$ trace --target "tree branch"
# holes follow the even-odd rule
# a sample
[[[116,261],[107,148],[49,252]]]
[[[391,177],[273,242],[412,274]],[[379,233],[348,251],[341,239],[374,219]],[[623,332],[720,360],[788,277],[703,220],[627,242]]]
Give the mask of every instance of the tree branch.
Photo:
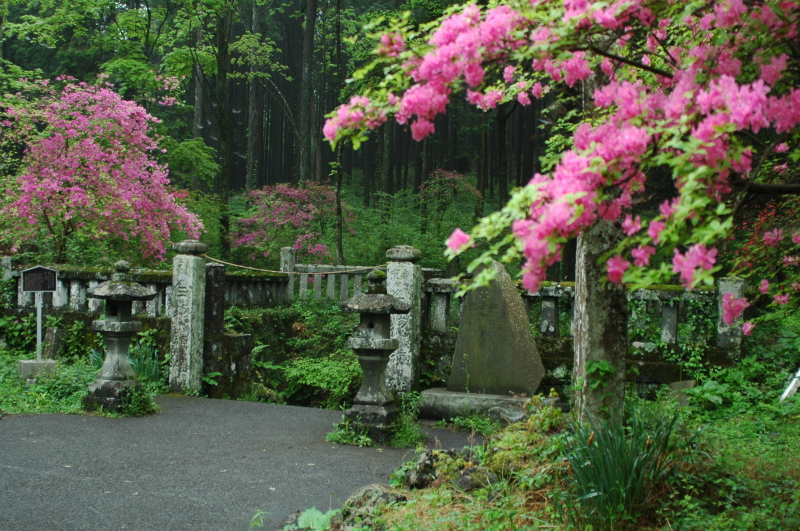
[[[740,179],[735,179],[731,184],[733,188],[746,190],[749,194],[764,195],[800,195],[800,183],[781,184],[756,183]]]
[[[604,51],[596,46],[593,45],[588,47],[589,50],[600,55],[628,65],[651,73],[669,78],[673,78],[673,74],[669,72],[633,61],[624,57],[620,56]]]

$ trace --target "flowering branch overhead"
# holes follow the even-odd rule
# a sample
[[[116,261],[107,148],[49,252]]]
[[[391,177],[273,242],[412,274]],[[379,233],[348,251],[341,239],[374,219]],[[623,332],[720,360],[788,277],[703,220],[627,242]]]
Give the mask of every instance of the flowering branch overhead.
[[[549,266],[559,260],[565,243],[588,229],[599,219],[621,221],[629,215],[636,200],[646,194],[648,170],[658,167],[670,169],[676,194],[648,219],[637,218],[636,231],[629,220],[625,239],[607,261],[608,280],[643,287],[678,273],[686,288],[713,281],[712,275],[719,270],[716,245],[732,231],[734,196],[745,188],[751,193],[796,193],[797,183],[773,182],[783,163],[800,160],[800,105],[798,35],[800,0],[734,0],[645,2],[641,0],[594,2],[583,0],[494,0],[484,8],[473,4],[455,7],[421,36],[400,23],[392,27],[371,68],[382,68],[386,75],[380,84],[330,114],[323,133],[333,143],[349,138],[357,148],[368,132],[393,116],[398,123],[408,124],[416,141],[435,132],[434,117],[445,112],[453,97],[463,91],[471,104],[485,110],[514,99],[524,106],[563,85],[573,87],[580,83],[593,95],[592,110],[574,132],[572,144],[549,175],[536,174],[501,211],[484,218],[465,240],[465,232],[455,233],[447,254],[456,256],[477,239],[498,239],[510,228],[514,243],[503,257],[523,260],[523,285],[532,292],[538,289]],[[788,141],[767,155],[768,165],[752,163],[764,154],[769,139],[782,134]],[[659,247],[672,254],[672,264],[653,266],[649,262]],[[498,250],[495,245],[479,261],[487,261]]]

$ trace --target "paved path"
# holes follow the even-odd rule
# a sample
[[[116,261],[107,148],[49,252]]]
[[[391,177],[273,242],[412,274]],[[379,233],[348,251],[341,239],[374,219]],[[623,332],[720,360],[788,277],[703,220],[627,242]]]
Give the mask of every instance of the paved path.
[[[341,447],[324,441],[324,436],[341,417],[341,412],[286,406],[174,396],[158,398],[164,412],[151,417],[115,419],[80,415],[37,415],[7,416],[0,420],[0,531],[33,530],[51,531],[139,529],[228,531],[246,530],[257,509],[270,512],[265,519],[266,530],[278,529],[287,514],[314,506],[322,510],[339,507],[349,495],[362,486],[376,482],[387,483],[392,469],[415,455],[412,450]],[[429,446],[439,440],[444,448],[467,445],[467,435],[443,430],[430,430]]]

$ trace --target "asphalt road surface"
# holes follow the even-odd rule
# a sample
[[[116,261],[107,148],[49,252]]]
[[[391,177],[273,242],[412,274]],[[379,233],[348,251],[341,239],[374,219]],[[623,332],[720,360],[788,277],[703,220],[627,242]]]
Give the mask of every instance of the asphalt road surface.
[[[341,417],[341,412],[316,409],[166,395],[158,399],[163,411],[155,416],[135,418],[110,418],[81,415],[6,415],[0,422],[0,531],[145,530],[245,530],[258,509],[268,513],[264,519],[265,530],[277,529],[288,514],[314,506],[323,511],[338,507],[358,488],[373,483],[387,483],[393,468],[414,457],[414,450],[348,447],[325,442],[324,436]],[[428,447],[461,448],[469,443],[467,434],[430,429]]]

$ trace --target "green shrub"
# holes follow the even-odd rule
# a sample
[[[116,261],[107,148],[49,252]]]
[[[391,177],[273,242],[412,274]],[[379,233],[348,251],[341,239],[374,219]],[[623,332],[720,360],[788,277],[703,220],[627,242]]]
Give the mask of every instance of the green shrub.
[[[697,434],[686,437],[682,433],[677,414],[648,419],[643,411],[632,410],[628,423],[612,421],[572,423],[573,436],[568,439],[565,454],[571,469],[570,483],[583,509],[580,516],[584,524],[591,524],[595,529],[616,528],[622,522],[633,522],[639,517],[651,496],[677,469],[680,465],[693,456],[692,446]]]
[[[35,351],[36,345],[36,315],[32,313],[25,315],[13,315],[0,317],[0,333],[5,341],[8,349],[13,350],[23,350],[31,352]]]
[[[349,407],[361,383],[362,373],[356,354],[345,346],[358,316],[344,313],[331,301],[301,300],[293,303],[272,308],[229,308],[225,314],[226,329],[231,332],[253,334],[256,345],[253,351],[254,391],[250,393],[251,397],[260,401],[271,401],[296,405],[341,409]]]

